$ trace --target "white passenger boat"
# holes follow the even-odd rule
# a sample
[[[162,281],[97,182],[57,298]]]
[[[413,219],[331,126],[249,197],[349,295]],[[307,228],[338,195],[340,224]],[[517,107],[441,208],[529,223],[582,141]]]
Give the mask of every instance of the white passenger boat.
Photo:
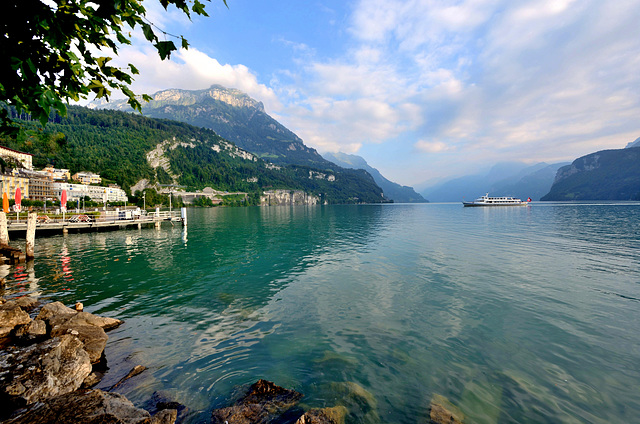
[[[486,195],[480,197],[474,201],[468,202],[463,201],[463,205],[466,207],[493,206],[527,206],[531,200],[530,196],[525,202],[518,198],[508,197],[489,197],[489,193],[486,193]]]

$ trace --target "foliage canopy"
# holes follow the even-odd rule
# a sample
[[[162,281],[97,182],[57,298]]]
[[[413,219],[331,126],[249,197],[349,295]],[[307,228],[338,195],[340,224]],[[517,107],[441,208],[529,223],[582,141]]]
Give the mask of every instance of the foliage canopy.
[[[0,19],[0,100],[30,114],[44,125],[52,108],[64,116],[66,112],[65,102],[82,100],[92,93],[98,98],[108,98],[112,90],[118,90],[127,96],[129,104],[136,110],[141,110],[141,104],[129,87],[138,70],[132,63],[126,68],[119,68],[108,64],[117,54],[119,45],[131,45],[131,29],[141,28],[145,38],[155,46],[162,60],[170,57],[171,52],[178,49],[172,40],[160,40],[154,29],[179,40],[183,48],[188,48],[188,41],[181,36],[173,36],[159,29],[146,18],[146,10],[141,0],[18,0],[5,3]],[[192,14],[207,16],[203,3],[198,0],[159,0],[165,11],[171,4],[191,18]],[[3,108],[0,117],[5,131],[11,121]]]

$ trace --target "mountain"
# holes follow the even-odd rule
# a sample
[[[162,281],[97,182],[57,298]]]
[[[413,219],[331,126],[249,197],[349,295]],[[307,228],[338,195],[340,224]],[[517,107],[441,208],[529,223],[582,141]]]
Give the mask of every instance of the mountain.
[[[640,200],[640,147],[628,147],[621,149],[600,151],[578,158],[570,164],[559,169],[549,193],[540,200],[560,201],[573,200]]]
[[[222,138],[211,130],[173,121],[148,118],[140,115],[111,110],[94,110],[82,107],[70,106],[66,117],[54,116],[43,130],[39,123],[32,121],[20,121],[24,130],[22,135],[16,139],[0,136],[0,144],[13,149],[33,154],[34,167],[42,167],[52,162],[56,168],[69,168],[72,174],[79,171],[98,172],[105,180],[119,184],[126,190],[145,179],[152,184],[170,184],[183,186],[189,189],[201,189],[208,186],[220,190],[249,192],[251,199],[257,199],[264,189],[302,190],[316,195],[328,203],[343,203],[382,202],[386,200],[373,179],[366,171],[340,168],[330,163],[332,169],[321,169],[298,165],[278,166],[265,161]]]
[[[506,162],[497,164],[484,173],[464,176],[446,181],[424,190],[421,194],[433,202],[454,202],[473,199],[488,192],[495,196],[511,196],[525,199],[530,197],[534,200],[539,200],[541,196],[547,193],[553,182],[557,169],[564,164],[551,164],[541,163],[531,166],[521,162]]]
[[[624,148],[627,148],[640,147],[640,137],[635,140],[635,141],[628,143],[626,147]]]
[[[226,88],[219,85],[214,85],[207,89],[201,90],[192,90],[170,89],[157,92],[152,96],[153,100],[147,103],[143,102],[142,112],[145,116],[173,120],[187,123],[192,125],[211,129],[219,135],[263,159],[278,165],[286,165],[291,164],[309,166],[322,169],[332,166],[315,149],[307,147],[298,136],[267,114],[262,103],[255,100],[240,90]],[[125,100],[108,102],[94,102],[89,107],[131,111]]]
[[[377,169],[370,166],[365,159],[359,156],[338,152],[336,153],[326,153],[322,156],[327,160],[343,168],[362,169],[366,170],[374,179],[378,186],[382,188],[385,197],[390,199],[397,203],[423,203],[428,202],[420,194],[416,193],[412,187],[402,186],[389,180],[383,176]]]

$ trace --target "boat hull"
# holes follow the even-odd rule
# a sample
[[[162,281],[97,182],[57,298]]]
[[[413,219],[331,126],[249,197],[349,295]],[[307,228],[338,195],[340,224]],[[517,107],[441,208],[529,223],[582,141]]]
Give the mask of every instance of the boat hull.
[[[467,202],[463,202],[463,206],[466,207],[505,207],[505,206],[509,207],[528,206],[529,204],[528,202],[512,203],[495,203],[489,204],[485,203]]]

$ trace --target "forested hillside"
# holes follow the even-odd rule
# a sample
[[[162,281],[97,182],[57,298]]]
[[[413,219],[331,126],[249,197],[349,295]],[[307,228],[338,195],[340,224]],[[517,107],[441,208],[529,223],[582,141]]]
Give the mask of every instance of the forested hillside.
[[[601,151],[587,155],[577,159],[571,164],[559,169],[550,192],[541,199],[553,201],[576,200],[640,200],[640,147],[630,147],[623,149]]]
[[[182,185],[188,189],[200,189],[207,186],[220,190],[249,192],[255,195],[265,189],[289,189],[302,190],[318,195],[329,203],[380,202],[385,200],[380,189],[367,172],[336,168],[324,169],[296,166],[274,166],[241,149],[220,137],[212,131],[173,121],[148,118],[140,115],[110,110],[96,110],[71,106],[66,117],[52,116],[51,122],[43,129],[38,122],[21,120],[24,129],[17,138],[0,137],[0,144],[13,149],[33,154],[33,161],[36,168],[51,164],[59,168],[68,168],[71,172],[86,171],[99,173],[107,180],[117,183],[127,190],[143,178],[155,183]],[[164,166],[151,166],[146,155],[160,145],[164,146]]]

